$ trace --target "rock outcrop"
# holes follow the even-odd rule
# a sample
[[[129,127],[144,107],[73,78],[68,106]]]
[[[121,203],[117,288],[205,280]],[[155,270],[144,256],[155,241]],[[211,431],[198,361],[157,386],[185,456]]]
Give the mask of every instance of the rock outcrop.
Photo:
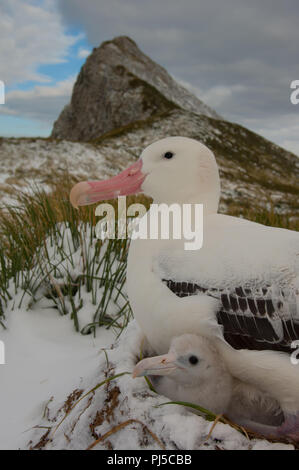
[[[89,141],[116,128],[178,108],[215,118],[219,117],[217,113],[204,104],[194,95],[179,84],[168,74],[166,70],[141,52],[133,40],[127,37],[118,37],[113,40],[105,42],[99,47],[95,48],[82,67],[74,86],[70,104],[65,107],[54,125],[51,137],[77,141]]]

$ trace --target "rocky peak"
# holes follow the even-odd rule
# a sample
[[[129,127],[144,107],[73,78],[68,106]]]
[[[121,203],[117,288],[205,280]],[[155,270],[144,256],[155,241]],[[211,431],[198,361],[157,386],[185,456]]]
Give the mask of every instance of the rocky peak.
[[[141,51],[133,40],[126,36],[122,36],[102,43],[100,47],[95,48],[82,67],[74,86],[70,104],[65,107],[54,125],[52,133],[53,138],[84,141],[88,141],[98,137],[116,128],[127,125],[176,108],[181,108],[194,113],[211,117],[218,118],[217,113],[201,102],[198,98],[175,81],[164,68],[153,61]]]

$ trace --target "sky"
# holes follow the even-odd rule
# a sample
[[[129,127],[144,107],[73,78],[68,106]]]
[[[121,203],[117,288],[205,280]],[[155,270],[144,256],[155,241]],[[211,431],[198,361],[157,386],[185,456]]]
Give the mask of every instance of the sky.
[[[0,80],[5,86],[5,104],[0,104],[0,136],[48,136],[55,120],[64,106],[69,101],[76,76],[89,53],[104,41],[120,35],[130,36],[147,55],[166,68],[168,72],[226,119],[243,125],[299,155],[299,106],[291,103],[291,83],[299,78],[299,17],[298,0],[181,0],[3,0],[0,4]]]

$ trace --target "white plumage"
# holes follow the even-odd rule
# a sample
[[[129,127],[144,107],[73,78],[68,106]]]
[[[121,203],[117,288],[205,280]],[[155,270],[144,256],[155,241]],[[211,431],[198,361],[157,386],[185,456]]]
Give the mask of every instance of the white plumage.
[[[168,354],[144,359],[137,364],[133,372],[133,377],[146,375],[163,376],[154,381],[154,385],[157,392],[173,400],[193,403],[198,405],[217,414],[223,414],[227,412],[231,401],[233,386],[233,381],[232,377],[227,370],[217,351],[207,339],[191,334],[185,334],[172,339]]]
[[[274,398],[252,386],[233,378],[226,367],[217,350],[210,341],[205,338],[192,334],[184,334],[172,339],[169,352],[164,355],[146,358],[137,363],[133,371],[133,377],[149,376],[157,392],[173,400],[187,402],[198,405],[217,414],[222,414],[254,431],[265,431],[275,433],[277,427],[283,420],[282,412],[278,403]]]

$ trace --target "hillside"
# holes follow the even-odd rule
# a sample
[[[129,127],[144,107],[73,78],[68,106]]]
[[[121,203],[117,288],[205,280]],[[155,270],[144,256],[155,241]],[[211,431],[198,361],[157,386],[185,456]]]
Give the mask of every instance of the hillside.
[[[267,210],[286,215],[293,220],[299,219],[299,158],[241,126],[225,121],[197,115],[191,112],[175,109],[132,124],[118,128],[95,139],[88,144],[76,142],[59,141],[50,139],[3,139],[0,143],[0,163],[1,173],[0,198],[12,191],[11,184],[16,184],[19,189],[33,182],[41,182],[51,185],[53,175],[60,176],[67,170],[75,179],[102,178],[111,175],[124,168],[139,156],[144,147],[165,136],[182,135],[202,141],[214,151],[220,169],[222,193],[220,211],[246,215],[248,211]]]

